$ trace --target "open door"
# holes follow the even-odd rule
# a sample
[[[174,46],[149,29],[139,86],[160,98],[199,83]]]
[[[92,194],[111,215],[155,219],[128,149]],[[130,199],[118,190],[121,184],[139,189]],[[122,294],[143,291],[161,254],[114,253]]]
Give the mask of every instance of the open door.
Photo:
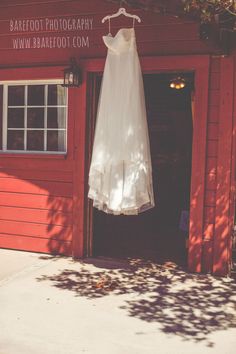
[[[186,241],[188,234],[188,217],[190,205],[191,166],[192,148],[192,99],[193,75],[184,73],[187,84],[184,89],[178,90],[170,88],[170,81],[173,76],[172,72],[167,74],[150,74],[144,75],[144,83],[152,160],[153,172],[153,179],[156,207],[136,216],[118,216],[108,215],[93,208],[92,219],[93,238],[92,247],[94,256],[121,257],[141,257],[155,259],[159,261],[170,260],[180,263],[185,263],[187,258]]]

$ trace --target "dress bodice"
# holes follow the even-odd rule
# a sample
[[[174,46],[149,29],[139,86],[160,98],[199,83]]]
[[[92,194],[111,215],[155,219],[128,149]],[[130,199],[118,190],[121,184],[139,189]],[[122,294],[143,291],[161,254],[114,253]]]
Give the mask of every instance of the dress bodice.
[[[121,28],[116,34],[115,36],[110,35],[103,36],[103,40],[108,49],[109,49],[115,53],[118,54],[128,51],[136,47],[135,33],[134,28]]]

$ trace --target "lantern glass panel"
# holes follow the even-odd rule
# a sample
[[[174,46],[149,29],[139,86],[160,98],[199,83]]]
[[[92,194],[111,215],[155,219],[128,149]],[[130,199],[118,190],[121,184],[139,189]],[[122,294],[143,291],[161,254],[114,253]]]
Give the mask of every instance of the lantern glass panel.
[[[75,61],[72,61],[71,63],[71,67],[64,70],[64,84],[63,86],[71,87],[75,87],[80,85],[81,81],[81,77],[80,70],[77,66]]]

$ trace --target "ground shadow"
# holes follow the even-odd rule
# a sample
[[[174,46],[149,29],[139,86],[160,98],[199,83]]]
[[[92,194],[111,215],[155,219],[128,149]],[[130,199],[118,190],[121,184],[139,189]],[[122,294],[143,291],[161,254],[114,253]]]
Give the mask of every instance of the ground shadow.
[[[204,341],[209,346],[214,346],[209,337],[214,331],[223,330],[236,327],[236,284],[234,280],[229,278],[215,278],[209,275],[189,274],[171,262],[161,265],[153,262],[136,259],[132,259],[113,268],[102,264],[96,263],[92,271],[86,263],[82,262],[80,270],[66,269],[59,273],[40,277],[37,281],[51,281],[52,285],[62,290],[72,291],[77,296],[82,296],[92,300],[111,294],[115,295],[132,294],[132,296],[127,298],[122,308],[131,316],[136,317],[144,321],[157,323],[159,329],[165,333],[180,336],[184,340],[190,340],[195,342]]]

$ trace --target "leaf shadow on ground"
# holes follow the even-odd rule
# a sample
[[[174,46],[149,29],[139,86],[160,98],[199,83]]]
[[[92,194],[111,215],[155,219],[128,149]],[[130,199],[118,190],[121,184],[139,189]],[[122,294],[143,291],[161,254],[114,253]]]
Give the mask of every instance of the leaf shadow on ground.
[[[40,276],[37,281],[51,281],[56,288],[73,292],[77,296],[81,296],[90,299],[100,298],[111,294],[115,295],[132,294],[126,298],[122,307],[128,314],[144,321],[157,323],[159,329],[166,334],[178,335],[184,340],[190,340],[195,342],[204,341],[208,347],[215,344],[210,340],[210,336],[213,332],[236,327],[236,284],[234,280],[229,278],[216,278],[210,275],[189,274],[172,263],[160,264],[150,261],[145,261],[137,259],[130,259],[127,263],[110,266],[93,262],[94,268],[88,268],[86,261],[77,262],[80,270],[66,269],[57,274]]]

